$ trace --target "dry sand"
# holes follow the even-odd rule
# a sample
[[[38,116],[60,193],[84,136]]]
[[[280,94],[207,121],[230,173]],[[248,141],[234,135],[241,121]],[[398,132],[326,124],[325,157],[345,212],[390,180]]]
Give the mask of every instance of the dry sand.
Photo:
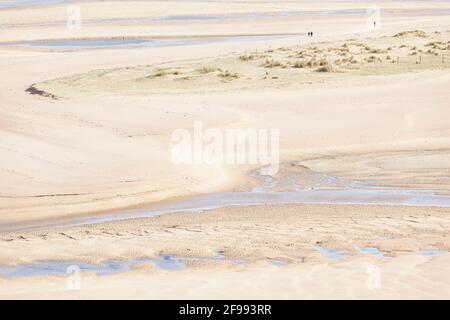
[[[280,128],[282,176],[295,177],[299,183],[316,186],[318,176],[325,175],[353,181],[370,181],[372,186],[383,187],[449,190],[450,144],[448,89],[450,85],[449,35],[450,15],[435,13],[449,9],[447,2],[382,1],[382,28],[374,32],[367,30],[365,15],[338,15],[302,18],[279,15],[266,19],[254,14],[308,10],[366,9],[368,4],[360,2],[292,3],[272,3],[256,1],[225,3],[136,2],[80,2],[83,19],[88,19],[79,31],[65,28],[66,4],[6,9],[0,9],[0,87],[0,232],[12,226],[25,226],[29,223],[114,211],[178,197],[253,187],[255,182],[248,177],[258,166],[176,166],[169,160],[170,134],[175,128],[192,128],[193,121],[200,120],[208,127]],[[155,257],[161,253],[206,257],[223,250],[227,258],[251,260],[243,265],[204,263],[186,270],[166,272],[145,266],[131,272],[104,277],[85,276],[82,291],[68,291],[63,277],[20,278],[0,279],[1,298],[72,297],[194,298],[209,297],[290,298],[449,298],[448,253],[429,257],[417,256],[415,251],[427,249],[448,250],[448,209],[432,208],[357,206],[271,206],[247,208],[225,208],[210,212],[175,214],[157,218],[66,229],[43,230],[0,234],[0,264],[19,264],[37,260],[58,259],[96,262],[106,259],[125,259],[142,256]],[[159,48],[80,50],[63,50],[4,43],[46,39],[212,37],[251,34],[292,34],[284,37],[254,41],[233,41]],[[142,18],[195,14],[217,15],[248,14],[246,19],[155,20],[142,26]],[[324,261],[313,245],[318,244],[348,251],[352,255],[341,261]],[[370,290],[367,284],[367,264],[381,266],[382,289]],[[379,260],[356,251],[360,246],[377,247],[393,258]],[[266,259],[289,260],[287,266],[272,266]],[[47,97],[25,92],[30,86],[48,93]],[[312,29],[316,33],[312,39],[303,35]],[[96,21],[105,18],[126,20]]]

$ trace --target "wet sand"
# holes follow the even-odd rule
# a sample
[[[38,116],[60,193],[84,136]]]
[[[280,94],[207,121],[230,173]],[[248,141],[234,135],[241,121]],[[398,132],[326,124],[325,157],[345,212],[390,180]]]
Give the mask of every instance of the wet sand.
[[[446,236],[450,227],[450,209],[402,207],[314,205],[263,206],[224,208],[198,213],[189,212],[163,215],[159,217],[114,222],[70,228],[50,229],[4,234],[0,235],[0,246],[2,298],[29,297],[74,298],[248,298],[422,298],[448,298],[450,289],[447,269],[450,257],[450,244]],[[79,265],[81,270],[81,290],[69,290],[66,285],[68,276],[65,269],[70,265]],[[433,285],[434,281],[439,281],[439,286]]]

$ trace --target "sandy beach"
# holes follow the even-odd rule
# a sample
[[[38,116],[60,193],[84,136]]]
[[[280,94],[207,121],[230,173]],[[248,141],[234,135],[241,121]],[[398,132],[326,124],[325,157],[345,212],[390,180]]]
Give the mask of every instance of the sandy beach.
[[[445,298],[450,294],[448,272],[449,254],[422,250],[438,247],[446,251],[450,246],[447,236],[450,223],[450,209],[366,206],[290,205],[228,208],[198,213],[166,214],[154,219],[143,219],[71,228],[5,234],[1,236],[1,260],[10,265],[22,265],[35,261],[69,261],[100,266],[109,259],[116,261],[116,273],[101,272],[93,270],[82,273],[81,290],[67,290],[67,276],[43,276],[39,274],[0,280],[2,287],[2,298],[35,297],[38,293],[40,298],[160,298],[171,299],[250,298],[271,299],[334,298],[343,299],[364,298],[368,299],[387,298]],[[120,267],[138,257],[152,257],[157,259],[132,262],[133,271],[120,273]],[[371,275],[380,281],[380,287],[370,288]],[[18,256],[18,252],[27,252],[26,261],[23,255]],[[378,248],[379,252],[373,251],[366,248]],[[339,248],[338,254],[332,248]]]
[[[14,1],[0,5],[0,299],[84,298],[201,299],[221,298],[296,299],[450,299],[449,259],[450,211],[450,129],[449,125],[450,49],[450,3],[446,1],[378,1],[376,7],[363,1],[253,1],[61,1],[21,4]],[[277,171],[271,176],[260,175],[261,163],[173,163],[173,133],[180,129],[194,132],[196,124],[222,132],[233,129],[278,130],[279,138]],[[80,288],[70,288],[70,265],[80,271]],[[79,13],[79,28],[67,25]]]

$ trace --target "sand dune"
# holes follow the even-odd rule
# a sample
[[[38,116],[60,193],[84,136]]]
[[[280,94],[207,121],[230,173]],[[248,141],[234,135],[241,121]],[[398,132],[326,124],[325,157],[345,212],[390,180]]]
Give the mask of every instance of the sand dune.
[[[416,190],[447,197],[450,183],[450,140],[448,94],[450,84],[449,27],[448,2],[380,1],[382,28],[373,31],[367,28],[369,2],[266,2],[268,1],[227,2],[113,1],[83,1],[71,3],[80,6],[83,22],[80,30],[66,28],[67,4],[63,3],[0,9],[0,154],[0,269],[48,259],[95,263],[144,257],[153,259],[163,255],[209,258],[218,253],[227,259],[191,261],[187,269],[168,272],[149,264],[139,264],[131,271],[104,277],[83,273],[83,291],[67,291],[65,276],[0,277],[0,298],[189,298],[448,298],[448,209],[437,207],[306,205],[294,205],[227,207],[204,212],[168,214],[152,218],[57,228],[71,219],[98,218],[199,195],[225,191],[268,190],[272,192],[325,189]],[[274,128],[280,130],[280,172],[271,180],[258,179],[254,174],[260,165],[175,165],[170,158],[171,133],[178,128],[191,129],[196,120],[211,128]],[[147,46],[108,45],[108,40],[185,41],[153,47]],[[367,265],[381,269],[381,289],[372,290],[368,284]],[[344,250],[348,255],[344,260],[326,260],[318,248]],[[61,40],[103,42],[97,47],[49,44]],[[358,249],[366,247],[379,250],[390,258],[380,259]],[[420,250],[438,250],[440,254],[419,255]],[[228,260],[245,259],[245,264],[230,264]],[[55,227],[26,230],[32,226],[50,226]],[[314,30],[314,37],[305,36]]]

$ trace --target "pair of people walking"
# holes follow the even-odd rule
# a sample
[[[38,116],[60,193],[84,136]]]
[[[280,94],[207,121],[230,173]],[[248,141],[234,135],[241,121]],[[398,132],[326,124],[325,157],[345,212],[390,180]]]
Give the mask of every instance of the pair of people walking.
[[[313,32],[311,31],[312,32],[308,32],[308,37],[313,37]]]

